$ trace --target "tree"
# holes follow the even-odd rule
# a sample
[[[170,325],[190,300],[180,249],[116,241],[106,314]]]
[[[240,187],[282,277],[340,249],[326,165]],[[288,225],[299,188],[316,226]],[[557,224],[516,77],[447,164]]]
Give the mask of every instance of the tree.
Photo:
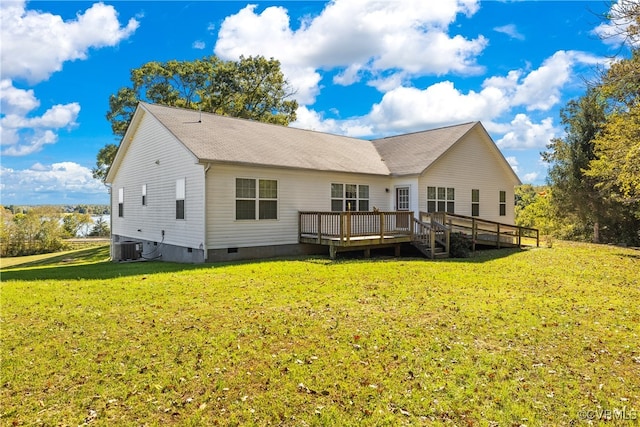
[[[594,140],[596,158],[591,161],[586,174],[590,177],[599,181],[598,186],[607,191],[611,192],[623,202],[637,205],[638,212],[640,216],[640,51],[634,50],[630,59],[623,59],[613,64],[604,77],[599,89],[601,94],[608,102],[609,112],[602,131]]]
[[[549,183],[553,190],[554,201],[558,206],[558,215],[566,213],[575,215],[582,224],[590,224],[593,228],[593,241],[599,241],[599,228],[604,216],[603,197],[595,188],[596,181],[586,176],[584,172],[588,167],[590,161],[595,159],[593,141],[602,129],[605,118],[605,107],[598,93],[594,88],[590,88],[585,95],[577,100],[571,100],[561,112],[561,120],[565,127],[566,134],[564,138],[557,138],[553,139],[542,154],[543,160],[550,164],[548,179]]]
[[[74,213],[76,212],[64,215],[63,220],[64,238],[72,238],[77,236],[79,231],[93,222],[90,215],[86,213]]]
[[[92,169],[93,178],[102,180],[103,182],[105,179],[109,168],[112,163],[118,148],[118,146],[114,144],[108,144],[99,151],[96,158],[96,167]]]
[[[101,217],[99,217],[91,230],[88,234],[88,236],[93,237],[107,237],[110,235],[110,231],[109,224]]]
[[[139,101],[199,110],[219,114],[250,119],[263,122],[286,125],[295,120],[298,103],[291,98],[292,93],[280,69],[280,62],[272,58],[268,60],[263,57],[242,57],[237,61],[224,61],[214,56],[190,61],[149,62],[139,68],[131,70],[132,87],[123,87],[115,94],[110,96],[109,107],[106,117],[111,123],[114,134],[120,137],[124,135]],[[96,166],[93,170],[93,177],[104,180],[118,148],[110,143],[98,152]]]

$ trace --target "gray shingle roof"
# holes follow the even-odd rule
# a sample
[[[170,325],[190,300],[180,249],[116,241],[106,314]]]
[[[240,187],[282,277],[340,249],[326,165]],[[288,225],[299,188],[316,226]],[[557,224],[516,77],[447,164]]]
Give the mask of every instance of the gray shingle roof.
[[[419,132],[373,140],[372,142],[380,154],[392,174],[397,175],[403,175],[420,174],[480,122],[471,122],[463,124]]]
[[[139,105],[151,114],[201,161],[240,163],[328,171],[384,175],[389,175],[389,170],[370,141],[276,125],[184,109],[145,103]]]

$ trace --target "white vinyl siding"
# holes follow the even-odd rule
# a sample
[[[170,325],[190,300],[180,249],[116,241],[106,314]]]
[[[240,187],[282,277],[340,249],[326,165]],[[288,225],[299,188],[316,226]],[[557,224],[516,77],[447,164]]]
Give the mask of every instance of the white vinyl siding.
[[[141,121],[132,141],[127,145],[123,140],[123,147],[127,152],[118,168],[112,184],[112,188],[136,189],[136,191],[124,191],[125,217],[121,218],[114,216],[112,220],[112,230],[113,234],[129,238],[160,242],[163,238],[161,231],[165,230],[164,243],[180,246],[196,248],[204,244],[204,202],[202,197],[189,197],[184,200],[186,220],[176,220],[176,182],[180,179],[186,180],[189,195],[202,195],[204,191],[204,167],[196,163],[194,156],[162,126],[151,115],[145,114]],[[142,206],[139,191],[146,184],[146,206]],[[113,208],[117,213],[117,205]]]
[[[505,191],[505,200],[514,200],[514,189],[518,182],[510,170],[508,165],[494,147],[492,142],[479,128],[466,135],[442,156],[420,176],[419,205],[419,211],[428,211],[428,187],[454,188],[455,213],[468,216],[472,216],[472,189],[479,190],[479,218],[508,223],[514,223],[514,212],[513,205],[506,204],[505,216],[500,216],[500,208],[496,199],[500,190]]]
[[[386,177],[289,169],[252,167],[226,164],[213,164],[207,175],[207,217],[208,227],[207,240],[209,249],[216,249],[293,244],[298,243],[298,211],[331,211],[331,183],[348,183],[369,186],[369,204],[383,210],[391,209],[389,195],[384,189],[390,188],[390,179]],[[277,220],[258,220],[252,221],[236,220],[236,181],[239,177],[257,180],[277,180],[277,204],[278,216]]]

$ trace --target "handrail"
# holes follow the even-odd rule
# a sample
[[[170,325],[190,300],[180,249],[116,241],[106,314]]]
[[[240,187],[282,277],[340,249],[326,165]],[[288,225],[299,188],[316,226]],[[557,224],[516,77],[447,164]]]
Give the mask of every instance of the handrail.
[[[354,212],[348,211],[334,212],[304,211],[299,213],[299,237],[306,236],[315,236],[319,243],[323,237],[338,238],[344,242],[350,242],[352,238],[377,236],[382,243],[385,237],[412,233],[411,220],[414,212],[404,211],[358,211]]]
[[[519,246],[523,246],[523,238],[535,238],[537,248],[539,245],[539,231],[538,229],[488,220],[481,218],[443,212],[431,213],[420,211],[419,216],[423,221],[427,218],[448,225],[451,231],[458,231],[471,236],[474,248],[479,236],[494,236],[496,246],[500,247],[501,243],[507,243]]]

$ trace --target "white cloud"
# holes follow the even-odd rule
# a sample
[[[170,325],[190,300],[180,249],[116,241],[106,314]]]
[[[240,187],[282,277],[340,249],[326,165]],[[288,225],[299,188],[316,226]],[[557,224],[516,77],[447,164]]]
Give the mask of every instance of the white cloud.
[[[6,1],[0,3],[0,38],[2,42],[0,53],[0,62],[3,78],[0,82],[0,135],[1,154],[5,156],[25,156],[39,151],[46,145],[58,142],[58,132],[62,129],[69,129],[77,125],[76,121],[80,110],[80,105],[74,102],[52,106],[39,116],[32,113],[41,106],[33,90],[15,87],[15,81],[23,81],[32,85],[48,79],[52,73],[62,70],[63,62],[87,58],[89,49],[116,45],[131,35],[139,26],[138,20],[131,18],[125,28],[120,26],[115,8],[101,3],[96,3],[82,13],[78,13],[75,20],[64,21],[60,16],[44,12],[25,9],[25,1]]]
[[[219,30],[215,53],[224,59],[236,59],[241,55],[261,55],[279,59],[286,76],[298,92],[298,101],[303,104],[313,103],[321,79],[318,70],[339,70],[336,83],[348,85],[366,78],[373,80],[375,87],[392,89],[410,77],[433,74],[442,75],[447,73],[474,74],[483,71],[474,61],[488,43],[482,35],[474,39],[448,34],[449,28],[459,14],[471,15],[478,10],[477,0],[443,0],[436,2],[426,2],[422,0],[392,1],[360,0],[336,0],[329,3],[318,16],[306,18],[297,30],[292,30],[287,10],[283,7],[269,7],[256,14],[257,5],[250,5],[224,20]],[[316,86],[304,86],[314,82]],[[381,78],[383,72],[387,75]]]
[[[2,115],[0,119],[0,140],[1,154],[5,156],[25,156],[39,151],[46,145],[55,143],[58,139],[57,130],[74,127],[81,107],[77,102],[63,105],[55,105],[47,110],[41,116],[29,117],[29,114],[39,106],[39,102],[35,97],[32,90],[26,90],[15,88],[10,80],[1,80],[0,85],[0,104],[2,108]]]
[[[76,19],[65,22],[60,16],[32,10],[26,10],[24,1],[0,2],[0,33],[2,41],[2,49],[0,53],[0,60],[3,76],[14,80],[23,79],[32,84],[48,79],[51,74],[62,69],[63,62],[71,60],[86,59],[89,49],[117,45],[120,41],[129,37],[139,26],[138,20],[131,18],[126,27],[120,27],[116,10],[113,6],[97,2],[83,13],[78,13]]]
[[[523,183],[534,183],[538,178],[540,174],[537,172],[533,172],[525,174],[522,180]]]
[[[494,28],[494,31],[505,34],[514,39],[523,40],[525,39],[524,35],[523,35],[518,31],[516,26],[513,24],[507,24],[509,25],[499,26]]]
[[[24,200],[28,200],[34,203],[39,200],[50,200],[49,195],[54,194],[63,199],[75,199],[79,201],[95,195],[103,198],[106,193],[106,188],[100,181],[93,178],[91,170],[76,163],[70,162],[62,162],[49,165],[37,163],[28,169],[16,170],[10,168],[0,167],[0,177],[3,184],[3,200],[14,200],[20,204]],[[58,198],[55,203],[61,203]]]
[[[551,118],[535,124],[524,114],[516,115],[519,110],[537,110],[546,111],[559,103],[561,90],[575,81],[574,70],[581,65],[607,61],[585,53],[560,51],[545,60],[539,68],[526,72],[522,70],[513,70],[504,75],[485,78],[480,91],[462,91],[449,81],[439,82],[423,89],[406,86],[390,88],[366,115],[333,121],[328,128],[346,135],[377,136],[415,131],[471,121],[482,121],[491,133],[505,136],[499,140],[504,148],[522,149],[544,147],[550,138],[561,132],[553,126]],[[315,112],[314,128],[321,128],[322,116]],[[304,127],[305,120],[298,120],[298,127]],[[504,123],[504,118],[510,116],[510,122]],[[312,110],[306,110],[306,114],[312,114]]]
[[[516,174],[518,173],[519,169],[519,163],[516,157],[514,156],[507,156],[505,158],[508,163]]]
[[[195,49],[202,50],[206,48],[206,44],[204,41],[198,40],[193,42],[192,47]]]
[[[609,22],[604,22],[596,27],[592,32],[599,37],[607,44],[618,47],[626,43],[636,48],[640,47],[640,33],[630,37],[628,29],[632,25],[637,25],[639,24],[629,17],[625,17],[623,12],[626,10],[630,11],[632,7],[637,7],[637,3],[629,0],[619,0],[612,4],[609,13]],[[636,18],[637,16],[637,8],[636,10]]]
[[[533,123],[527,115],[523,114],[517,114],[510,124],[508,132],[500,139],[496,143],[500,148],[507,149],[520,149],[543,148],[548,144],[550,140],[558,135],[560,131],[554,127],[552,118],[545,118],[539,123]]]

